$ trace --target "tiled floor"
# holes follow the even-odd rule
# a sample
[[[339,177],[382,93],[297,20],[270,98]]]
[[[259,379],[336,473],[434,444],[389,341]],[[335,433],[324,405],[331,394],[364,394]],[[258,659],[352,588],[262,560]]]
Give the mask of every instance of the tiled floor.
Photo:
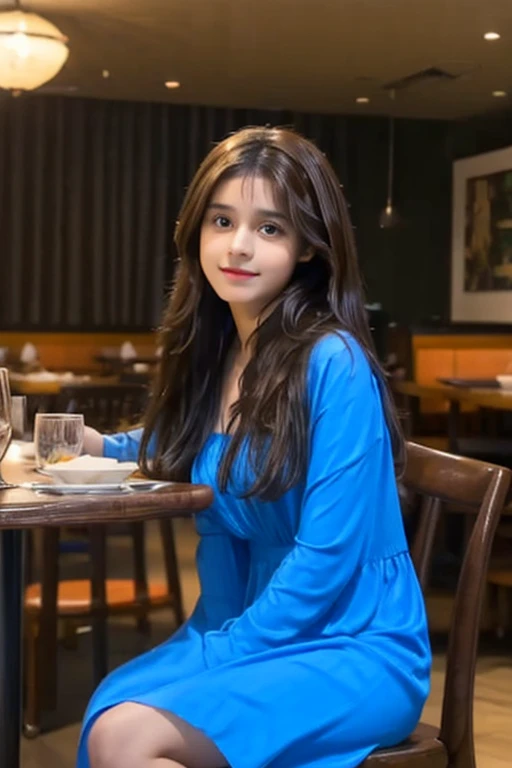
[[[475,695],[475,714],[474,719],[478,768],[507,768],[511,765],[512,741],[512,646],[509,657],[483,656],[479,659]],[[22,741],[23,768],[73,768],[79,725],[73,724],[44,734],[34,741]],[[195,535],[188,521],[179,521],[177,528],[177,541],[185,600],[188,612],[193,608],[197,594],[197,582],[193,561],[195,546]],[[442,696],[443,672],[443,656],[436,656],[433,673],[431,696],[425,708],[424,721],[438,723]],[[148,541],[153,576],[162,572],[158,537],[154,531]],[[111,555],[116,573],[121,573],[126,568],[127,554],[120,539]],[[161,614],[156,621],[155,636],[165,635],[170,617]],[[122,637],[132,630],[116,628],[114,632]],[[86,699],[83,695],[79,706],[85,706]]]

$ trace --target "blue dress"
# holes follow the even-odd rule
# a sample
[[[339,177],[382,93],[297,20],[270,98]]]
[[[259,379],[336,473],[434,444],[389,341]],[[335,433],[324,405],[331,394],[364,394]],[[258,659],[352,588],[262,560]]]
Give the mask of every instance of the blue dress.
[[[390,444],[377,382],[360,347],[350,338],[332,334],[319,341],[312,350],[308,370],[308,391],[311,431],[309,462],[305,478],[275,502],[236,498],[244,486],[243,455],[237,463],[228,492],[219,492],[216,477],[220,456],[229,436],[213,432],[194,461],[192,482],[210,484],[216,493],[213,505],[195,518],[200,540],[196,559],[202,592],[191,617],[168,641],[110,673],[93,695],[85,716],[78,756],[78,768],[90,768],[85,744],[93,721],[106,709],[124,701],[133,701],[171,711],[208,735],[233,768],[356,768],[375,747],[394,745],[407,737],[416,725],[428,692],[431,660],[424,603],[405,541]],[[140,433],[107,437],[104,454],[125,459],[136,456]]]

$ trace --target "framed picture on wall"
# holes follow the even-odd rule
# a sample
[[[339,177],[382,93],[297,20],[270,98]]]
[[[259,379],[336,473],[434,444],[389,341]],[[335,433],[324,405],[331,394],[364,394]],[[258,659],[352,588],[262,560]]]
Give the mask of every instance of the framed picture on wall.
[[[512,146],[508,148],[455,161],[453,169],[453,203],[451,285],[451,321],[474,322],[512,323]]]

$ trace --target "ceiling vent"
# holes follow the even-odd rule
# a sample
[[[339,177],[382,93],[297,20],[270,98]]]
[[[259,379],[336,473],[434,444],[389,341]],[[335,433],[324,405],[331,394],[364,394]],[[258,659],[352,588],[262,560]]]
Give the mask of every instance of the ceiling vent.
[[[408,75],[383,85],[383,90],[396,91],[415,88],[430,84],[447,82],[455,80],[461,75],[461,72],[451,71],[437,67],[430,67]]]

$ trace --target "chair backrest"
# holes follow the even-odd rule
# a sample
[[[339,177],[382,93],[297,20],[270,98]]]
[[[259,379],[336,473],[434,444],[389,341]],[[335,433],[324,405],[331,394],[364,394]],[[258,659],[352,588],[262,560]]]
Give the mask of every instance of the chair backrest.
[[[510,470],[484,462],[448,454],[412,443],[407,443],[407,463],[403,483],[410,490],[424,497],[418,529],[411,552],[420,580],[425,585],[427,571],[430,564],[435,531],[444,504],[455,504],[476,517],[463,560],[457,587],[449,635],[440,738],[447,747],[451,768],[470,768],[474,767],[473,710],[474,683],[480,622],[486,582],[486,575],[495,531],[509,492],[512,474]]]
[[[88,385],[71,385],[62,387],[58,400],[57,408],[61,412],[83,413],[86,423],[102,432],[110,432],[129,427],[139,421],[147,403],[148,393],[148,387],[142,384],[134,384],[122,383],[109,385],[96,384]]]

